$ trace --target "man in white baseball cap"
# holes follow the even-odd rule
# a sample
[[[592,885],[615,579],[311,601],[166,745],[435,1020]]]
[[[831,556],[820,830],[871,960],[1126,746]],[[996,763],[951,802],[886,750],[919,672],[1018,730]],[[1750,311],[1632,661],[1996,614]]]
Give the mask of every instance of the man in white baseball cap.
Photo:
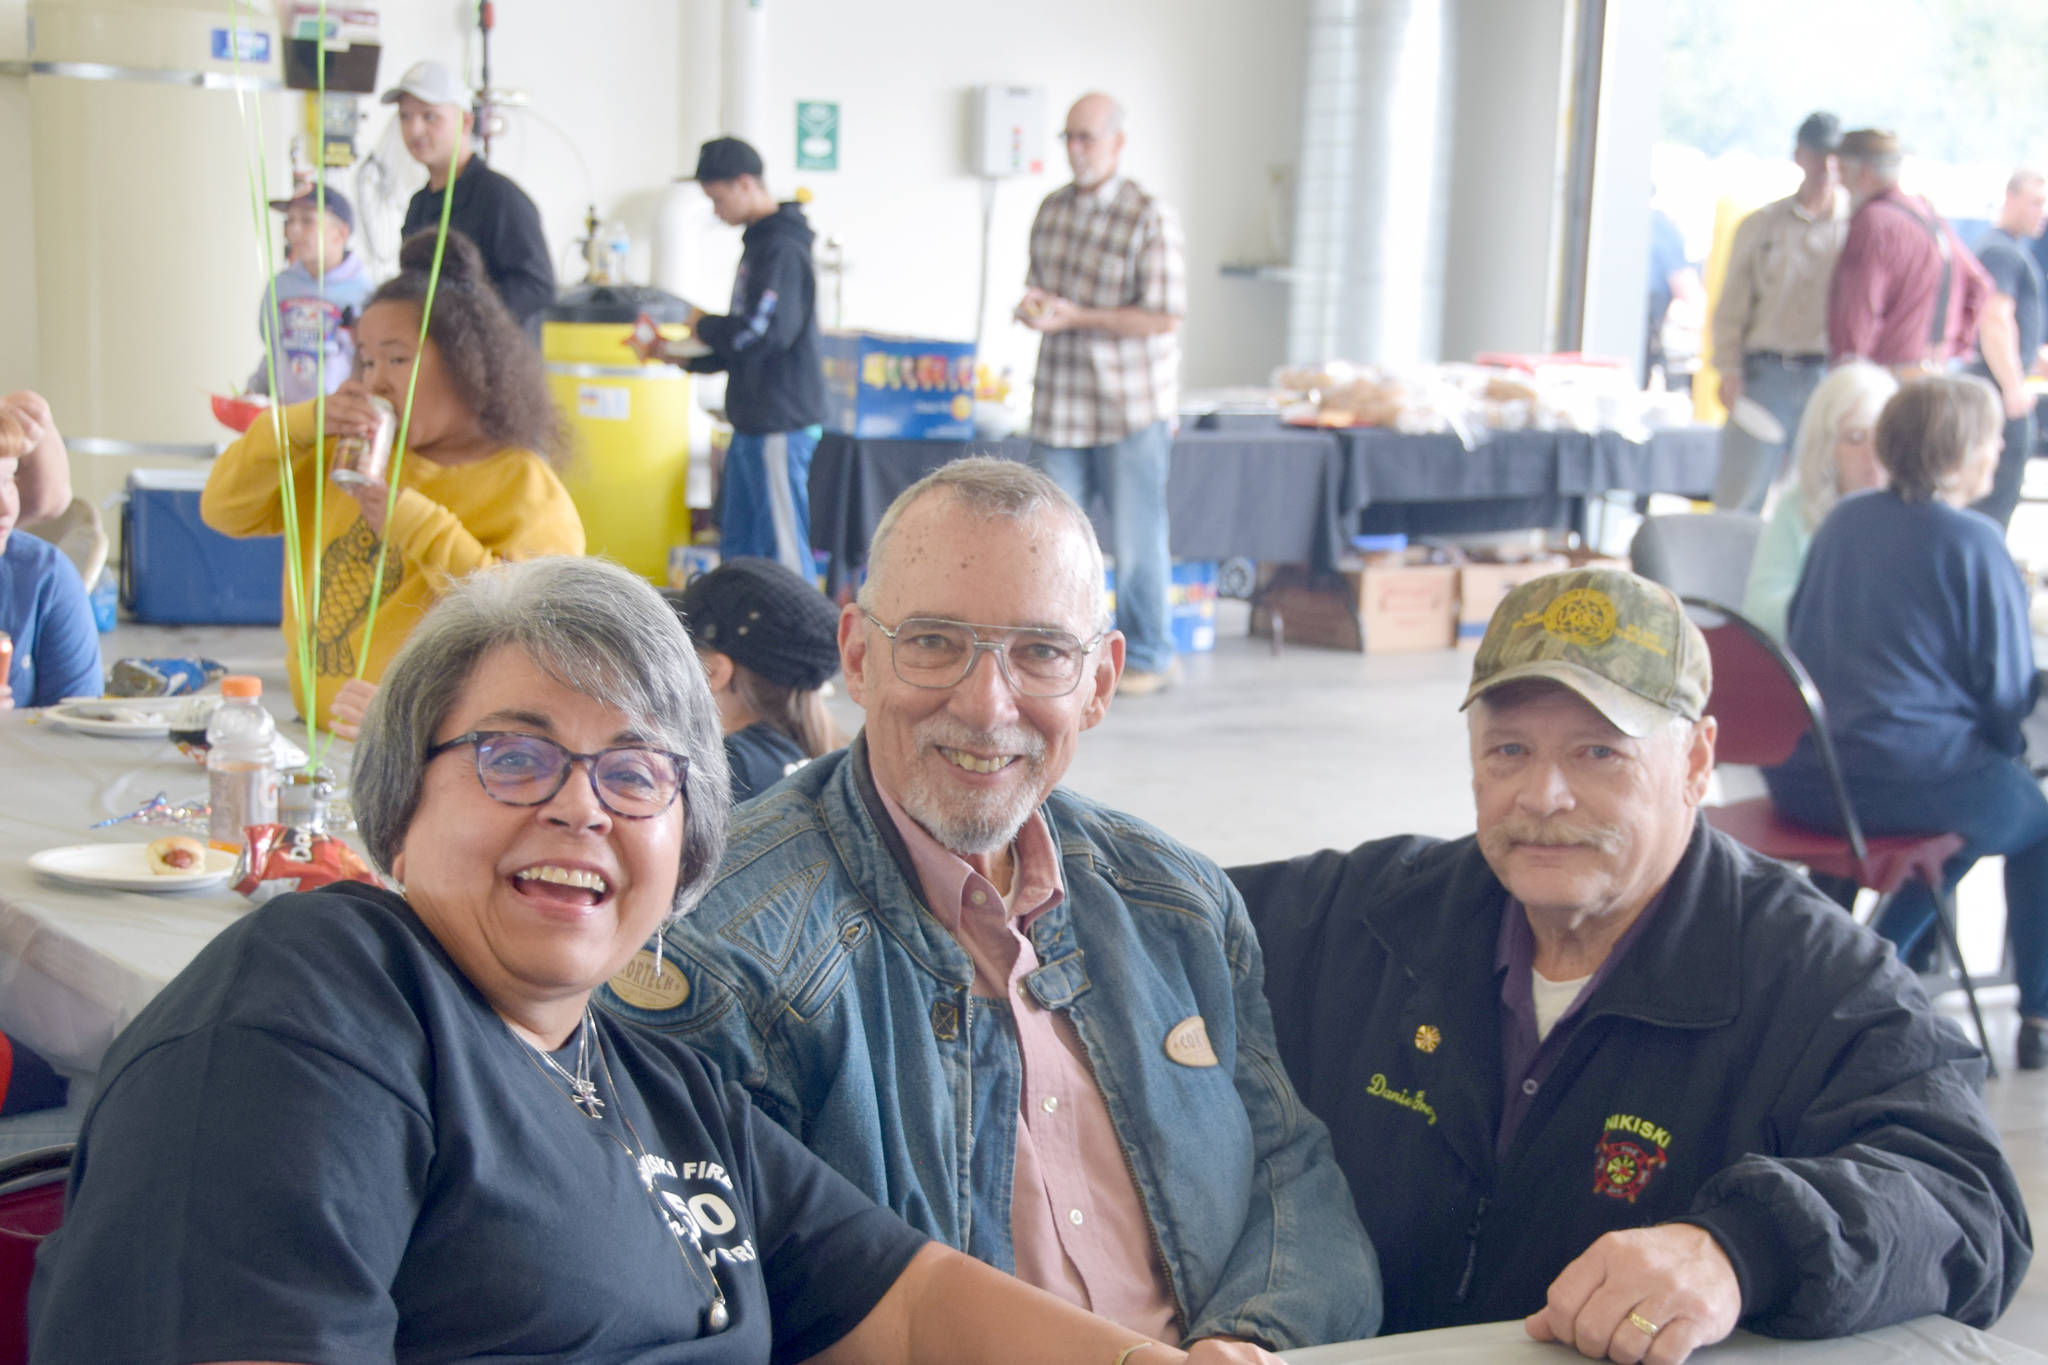
[[[382,94],[382,103],[397,105],[402,134],[409,153],[429,172],[428,186],[411,197],[403,226],[405,235],[439,226],[446,187],[454,183],[449,229],[466,234],[476,245],[505,304],[531,336],[537,337],[541,312],[556,297],[556,278],[537,207],[515,182],[486,165],[474,152],[472,93],[446,64],[426,59],[408,68],[398,85]]]

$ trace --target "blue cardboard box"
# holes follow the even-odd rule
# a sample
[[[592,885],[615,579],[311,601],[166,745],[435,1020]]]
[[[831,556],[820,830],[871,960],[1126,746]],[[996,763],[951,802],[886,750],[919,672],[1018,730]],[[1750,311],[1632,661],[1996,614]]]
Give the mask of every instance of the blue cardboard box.
[[[121,601],[137,621],[159,624],[279,624],[281,620],[283,537],[228,538],[203,524],[198,505],[207,475],[205,470],[142,470],[129,475],[122,522]]]
[[[819,337],[828,408],[826,427],[855,437],[966,440],[974,438],[975,350],[973,343],[915,339],[854,332],[826,331]]]
[[[1186,654],[1210,652],[1215,648],[1219,565],[1214,561],[1176,561],[1172,564],[1169,593],[1172,633],[1176,652]],[[1106,567],[1106,581],[1113,610],[1115,591],[1115,567]]]

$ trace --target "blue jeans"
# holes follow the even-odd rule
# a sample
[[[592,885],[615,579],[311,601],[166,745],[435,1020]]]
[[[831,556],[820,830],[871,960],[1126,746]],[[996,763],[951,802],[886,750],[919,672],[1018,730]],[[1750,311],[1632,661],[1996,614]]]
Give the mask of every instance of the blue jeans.
[[[1869,835],[1952,832],[1965,836],[1964,846],[1945,866],[1945,886],[1950,892],[1979,857],[2003,854],[2008,933],[2022,1016],[2048,1019],[2048,799],[2019,758],[1965,776],[1921,783],[1850,783],[1851,799],[1863,831]],[[1886,905],[1875,927],[1906,956],[1932,927],[1936,905],[1931,891],[1917,880],[1907,884]],[[1789,818],[1821,828],[1839,830],[1834,804],[1821,783],[1770,782],[1773,800]]]
[[[757,557],[777,559],[809,582],[817,576],[810,541],[808,476],[821,429],[814,427],[771,434],[733,433],[725,462],[720,514],[722,559]]]
[[[1126,638],[1126,667],[1143,672],[1164,672],[1175,658],[1169,599],[1171,571],[1166,494],[1172,439],[1167,423],[1157,422],[1115,443],[1086,449],[1032,445],[1031,460],[1087,510],[1095,493],[1102,494],[1112,527],[1110,551],[1117,567],[1116,625]]]
[[[1760,441],[1730,422],[1723,429],[1720,444],[1721,459],[1712,497],[1716,509],[1758,512],[1782,468],[1785,455],[1795,439],[1799,422],[1813,392],[1827,372],[1823,363],[1789,364],[1779,359],[1745,355],[1742,365],[1743,394],[1766,408],[1785,430],[1787,441],[1776,444]]]

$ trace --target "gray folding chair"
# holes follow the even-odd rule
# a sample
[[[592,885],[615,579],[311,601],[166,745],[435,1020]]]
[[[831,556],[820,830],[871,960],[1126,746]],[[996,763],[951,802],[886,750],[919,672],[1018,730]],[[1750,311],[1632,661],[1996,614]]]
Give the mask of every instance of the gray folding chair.
[[[1631,542],[1630,553],[1635,572],[1667,587],[1679,596],[1738,606],[1744,599],[1749,570],[1762,530],[1762,518],[1749,512],[1719,511],[1646,517]]]

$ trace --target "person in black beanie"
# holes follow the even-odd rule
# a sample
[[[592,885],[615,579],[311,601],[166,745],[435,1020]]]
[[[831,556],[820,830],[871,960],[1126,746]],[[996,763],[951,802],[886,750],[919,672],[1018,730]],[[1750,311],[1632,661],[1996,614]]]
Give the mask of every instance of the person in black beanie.
[[[803,578],[775,560],[749,557],[731,560],[691,581],[684,590],[662,593],[684,622],[703,662],[722,720],[735,804],[753,798],[816,756],[841,747],[846,741],[827,712],[820,689],[838,670],[837,609]]]

